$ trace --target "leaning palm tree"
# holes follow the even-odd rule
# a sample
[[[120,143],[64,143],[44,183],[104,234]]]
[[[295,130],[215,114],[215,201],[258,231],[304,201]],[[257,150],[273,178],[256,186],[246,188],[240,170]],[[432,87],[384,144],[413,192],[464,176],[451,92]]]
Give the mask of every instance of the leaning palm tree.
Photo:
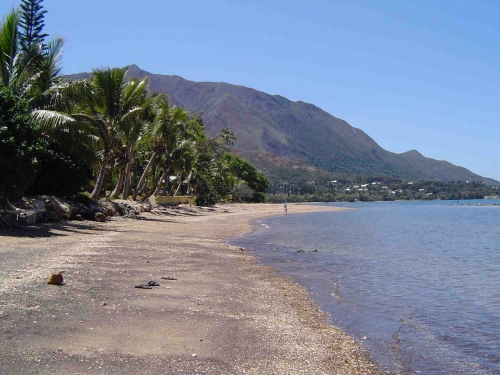
[[[161,155],[163,172],[156,185],[156,187],[153,191],[155,195],[160,193],[163,180],[164,181],[170,181],[170,177],[175,177],[174,180],[182,183],[185,174],[187,170],[191,170],[194,162],[195,154],[195,143],[191,140],[187,138],[178,137],[171,140],[174,142],[169,144],[167,150]],[[168,194],[167,189],[163,193]],[[178,135],[182,135],[179,132]]]
[[[145,184],[147,175],[150,169],[157,160],[160,155],[168,151],[169,146],[175,143],[181,126],[188,119],[188,112],[183,108],[172,106],[169,99],[162,95],[157,96],[153,105],[154,118],[150,125],[149,131],[153,136],[153,152],[144,170],[134,193],[134,199],[145,190],[146,184]]]
[[[185,183],[189,184],[190,179],[196,164],[197,160],[197,154],[196,145],[194,141],[190,140],[184,140],[179,146],[174,155],[174,167],[176,170],[176,175],[178,184],[176,189],[173,194],[174,196],[178,195],[183,184]]]
[[[62,84],[48,91],[47,96],[52,98],[52,108],[33,111],[33,119],[44,129],[50,132],[61,130],[78,132],[83,129],[97,139],[101,157],[99,170],[94,189],[91,194],[91,199],[97,199],[100,195],[102,189],[107,166],[110,159],[113,143],[116,139],[120,128],[126,123],[140,116],[144,110],[143,104],[147,87],[147,80],[135,81],[130,81],[126,68],[95,69],[87,82],[76,81]]]
[[[156,194],[160,194],[161,182],[169,180],[173,177],[182,184],[186,175],[190,175],[196,164],[197,152],[197,146],[206,138],[203,125],[200,124],[200,118],[196,117],[195,118],[187,119],[183,121],[173,121],[168,133],[164,135],[162,139],[164,150],[160,156],[161,161],[160,170],[163,169],[161,177],[157,179],[156,188],[150,191]],[[173,114],[173,119],[179,119],[175,114],[183,114],[184,110],[174,107]],[[179,192],[181,185],[178,185],[175,195]]]

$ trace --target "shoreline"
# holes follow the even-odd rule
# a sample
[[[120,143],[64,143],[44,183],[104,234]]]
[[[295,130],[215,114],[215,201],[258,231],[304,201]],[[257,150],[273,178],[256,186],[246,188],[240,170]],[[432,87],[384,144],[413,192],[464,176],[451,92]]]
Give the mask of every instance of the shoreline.
[[[338,328],[328,325],[326,317],[303,288],[271,267],[258,264],[254,257],[224,242],[252,230],[253,222],[262,217],[283,215],[283,206],[268,204],[220,205],[215,208],[178,208],[145,215],[145,220],[116,219],[103,224],[74,222],[55,226],[44,225],[34,230],[38,237],[24,229],[14,236],[0,231],[3,248],[0,252],[0,259],[5,266],[0,273],[0,328],[5,337],[1,344],[0,371],[4,374],[33,373],[43,374],[72,373],[177,373],[184,371],[205,374],[379,374],[384,372],[369,359],[368,352],[356,341]],[[341,210],[344,208],[289,204],[289,213]],[[62,287],[45,285],[47,274],[64,269],[66,285]],[[156,280],[161,285],[150,290],[137,289],[133,286],[150,280]],[[160,276],[175,276],[175,281],[160,280]]]

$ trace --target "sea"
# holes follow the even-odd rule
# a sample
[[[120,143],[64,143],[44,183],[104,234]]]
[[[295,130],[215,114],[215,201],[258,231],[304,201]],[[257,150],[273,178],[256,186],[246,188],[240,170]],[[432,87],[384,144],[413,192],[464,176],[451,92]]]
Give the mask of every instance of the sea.
[[[448,374],[453,375],[500,374],[500,200],[466,200],[462,201],[423,201],[332,204],[349,210],[291,215],[294,206],[289,207],[289,215],[263,219],[255,222],[255,231],[234,239],[230,243],[245,248],[262,263],[273,266],[305,287],[323,310],[329,314],[330,323],[346,331],[370,351],[371,357],[391,374]]]

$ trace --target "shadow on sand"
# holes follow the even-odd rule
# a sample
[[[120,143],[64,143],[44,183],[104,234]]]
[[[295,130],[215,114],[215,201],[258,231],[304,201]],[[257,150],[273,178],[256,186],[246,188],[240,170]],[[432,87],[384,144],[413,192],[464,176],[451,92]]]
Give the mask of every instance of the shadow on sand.
[[[84,224],[73,222],[63,222],[59,223],[42,223],[30,226],[8,229],[6,228],[0,229],[0,237],[38,238],[44,238],[58,236],[65,236],[73,234],[71,233],[93,234],[97,231],[109,231],[109,228],[99,228],[97,223],[88,223]]]

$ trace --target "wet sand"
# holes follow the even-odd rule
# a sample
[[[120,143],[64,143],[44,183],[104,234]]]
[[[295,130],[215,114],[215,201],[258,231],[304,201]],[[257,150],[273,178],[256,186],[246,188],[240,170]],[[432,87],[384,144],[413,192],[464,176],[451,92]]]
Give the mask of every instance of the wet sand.
[[[226,244],[224,240],[252,230],[251,222],[257,218],[284,214],[282,205],[254,204],[250,205],[224,205],[213,208],[186,207],[142,214],[143,220],[116,218],[106,223],[74,222],[15,230],[0,230],[0,374],[327,374],[378,374],[383,373],[356,341],[340,330],[327,324],[326,317],[311,300],[304,289],[269,267],[257,264],[252,256],[241,249]],[[288,204],[289,214],[315,211],[336,210],[340,208]],[[50,273],[64,270],[65,286],[51,286],[44,282]],[[150,289],[133,288],[152,279],[161,285]],[[178,280],[163,280],[160,276],[172,276]]]

